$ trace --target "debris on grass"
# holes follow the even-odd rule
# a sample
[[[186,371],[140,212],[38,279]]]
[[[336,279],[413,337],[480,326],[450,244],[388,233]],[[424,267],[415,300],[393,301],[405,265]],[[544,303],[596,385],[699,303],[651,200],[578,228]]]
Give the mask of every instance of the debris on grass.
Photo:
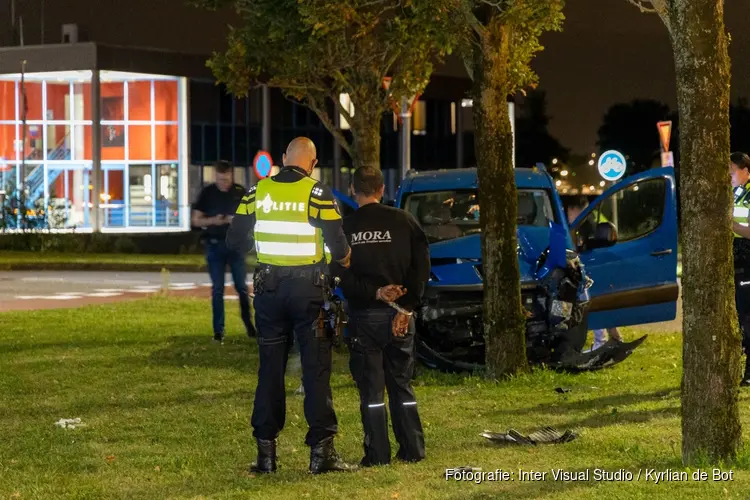
[[[506,433],[496,433],[486,430],[479,435],[493,442],[508,444],[535,445],[538,444],[557,444],[569,442],[577,438],[576,434],[569,430],[562,433],[551,427],[545,427],[526,436],[510,428]]]
[[[56,422],[55,425],[62,428],[67,429],[74,429],[77,427],[83,427],[87,425],[82,422],[80,418],[76,418],[74,419],[61,419]]]

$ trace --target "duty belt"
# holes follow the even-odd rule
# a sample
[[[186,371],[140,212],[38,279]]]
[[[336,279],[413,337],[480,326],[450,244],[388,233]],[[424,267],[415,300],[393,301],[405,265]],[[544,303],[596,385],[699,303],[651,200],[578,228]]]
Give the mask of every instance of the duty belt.
[[[309,279],[316,285],[323,284],[327,271],[321,266],[288,267],[261,265],[260,271],[273,279],[280,281],[286,279]]]

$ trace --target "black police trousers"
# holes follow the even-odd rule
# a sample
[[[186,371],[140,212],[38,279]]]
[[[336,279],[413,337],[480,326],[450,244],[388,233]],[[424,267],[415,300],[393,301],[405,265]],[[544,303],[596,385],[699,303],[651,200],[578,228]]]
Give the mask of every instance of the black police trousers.
[[[348,324],[350,341],[350,370],[360,392],[360,406],[364,435],[364,457],[361,465],[377,465],[390,463],[390,445],[384,392],[387,388],[393,431],[400,447],[396,456],[403,461],[419,461],[425,457],[424,435],[411,382],[414,369],[414,331],[413,322],[406,337],[395,337],[392,333],[392,321],[395,314],[390,308],[350,311]]]
[[[285,370],[295,335],[300,349],[303,375],[304,397],[304,411],[309,427],[305,442],[310,447],[337,433],[337,420],[334,409],[330,384],[332,345],[332,339],[315,337],[315,325],[324,301],[324,289],[314,284],[309,278],[290,278],[278,280],[273,290],[265,290],[255,295],[254,302],[259,356],[258,385],[256,391],[251,422],[254,438],[272,440],[276,438],[285,425],[286,407]]]
[[[738,319],[743,335],[742,345],[746,353],[750,353],[750,265],[746,266],[735,268],[735,293],[736,307],[738,314]],[[739,262],[738,264],[742,265],[745,263]]]

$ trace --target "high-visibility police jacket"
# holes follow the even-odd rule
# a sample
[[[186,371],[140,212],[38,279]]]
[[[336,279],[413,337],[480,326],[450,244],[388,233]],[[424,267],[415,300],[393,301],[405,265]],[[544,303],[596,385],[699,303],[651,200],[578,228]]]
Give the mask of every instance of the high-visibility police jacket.
[[[254,241],[259,263],[276,266],[292,267],[319,264],[325,261],[326,247],[330,247],[331,259],[340,260],[347,255],[349,248],[342,227],[342,219],[331,190],[308,176],[304,171],[296,167],[286,167],[276,176],[259,181],[241,201],[227,235],[227,247],[238,250],[246,248],[252,237]]]
[[[750,182],[743,187],[735,188],[734,193],[733,221],[743,226],[748,227],[748,217],[750,214]],[[736,233],[733,233],[735,238],[743,238],[742,236]]]

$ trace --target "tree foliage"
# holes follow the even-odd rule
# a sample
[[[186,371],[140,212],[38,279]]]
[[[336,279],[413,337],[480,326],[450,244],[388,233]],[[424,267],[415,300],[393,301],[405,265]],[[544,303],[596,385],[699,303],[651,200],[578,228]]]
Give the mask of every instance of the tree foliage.
[[[462,4],[466,23],[465,42],[462,47],[465,64],[473,82],[475,144],[478,169],[479,190],[482,194],[482,210],[480,221],[482,232],[482,254],[484,274],[484,335],[486,342],[486,364],[489,378],[528,370],[525,339],[525,316],[521,302],[520,279],[516,237],[517,197],[513,164],[513,140],[507,103],[508,97],[527,87],[536,85],[538,79],[530,64],[536,54],[543,49],[539,39],[545,31],[561,29],[563,0],[464,0]]]
[[[227,51],[213,55],[209,63],[214,75],[236,95],[245,95],[252,86],[262,83],[281,89],[285,95],[306,105],[313,110],[358,166],[367,163],[379,167],[380,121],[382,114],[392,109],[392,104],[422,92],[428,84],[435,63],[452,50],[456,37],[454,18],[456,0],[192,0],[197,4],[211,9],[232,5],[240,16],[241,25],[229,28]],[[340,113],[350,125],[353,137],[351,143],[336,122],[333,113]],[[354,109],[340,103],[340,94],[348,94]],[[387,90],[383,85],[385,76],[392,78]]]

